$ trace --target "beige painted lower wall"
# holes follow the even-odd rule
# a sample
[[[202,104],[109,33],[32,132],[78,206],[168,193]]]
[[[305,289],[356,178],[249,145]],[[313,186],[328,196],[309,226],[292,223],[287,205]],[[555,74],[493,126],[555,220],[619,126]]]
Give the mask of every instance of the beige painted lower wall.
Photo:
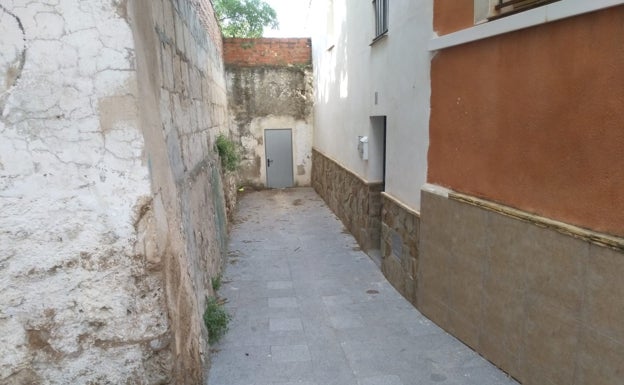
[[[616,247],[606,247],[582,237],[563,233],[539,221],[530,221],[504,214],[504,207],[494,210],[423,190],[417,292],[419,309],[435,322],[526,385],[561,384],[611,385],[621,383],[624,370],[624,279],[624,252]]]

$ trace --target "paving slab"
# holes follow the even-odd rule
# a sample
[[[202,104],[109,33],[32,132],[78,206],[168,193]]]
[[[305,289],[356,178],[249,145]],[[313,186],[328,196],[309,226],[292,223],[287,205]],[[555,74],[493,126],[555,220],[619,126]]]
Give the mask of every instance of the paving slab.
[[[389,284],[374,261],[361,251],[353,238],[316,193],[310,188],[259,191],[246,194],[240,198],[229,242],[229,257],[224,273],[223,285],[219,295],[227,299],[226,307],[232,318],[229,333],[213,347],[212,364],[207,384],[214,385],[513,385],[518,383],[422,315]]]

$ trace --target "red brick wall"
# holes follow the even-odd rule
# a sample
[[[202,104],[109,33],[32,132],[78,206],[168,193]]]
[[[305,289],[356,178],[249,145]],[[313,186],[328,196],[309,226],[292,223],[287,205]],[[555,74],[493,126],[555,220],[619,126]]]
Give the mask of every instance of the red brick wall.
[[[311,64],[311,39],[307,38],[226,38],[224,41],[224,61],[226,65],[247,66],[274,66],[297,65],[306,65]]]

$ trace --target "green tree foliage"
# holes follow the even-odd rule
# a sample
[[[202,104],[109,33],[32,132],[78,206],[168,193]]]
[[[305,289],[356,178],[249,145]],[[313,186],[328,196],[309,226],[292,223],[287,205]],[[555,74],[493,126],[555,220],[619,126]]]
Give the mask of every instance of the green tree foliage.
[[[263,33],[263,28],[267,26],[274,29],[278,27],[277,16],[275,10],[269,5],[261,0],[214,0],[213,2],[216,14],[224,36],[229,37],[261,37]]]

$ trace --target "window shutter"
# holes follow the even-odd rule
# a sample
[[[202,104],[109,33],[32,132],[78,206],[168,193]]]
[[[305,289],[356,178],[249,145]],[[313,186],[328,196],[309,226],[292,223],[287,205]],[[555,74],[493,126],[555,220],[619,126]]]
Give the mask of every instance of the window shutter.
[[[490,20],[516,13],[521,12],[528,9],[533,8],[555,2],[561,0],[498,0],[494,7],[495,15],[489,18]]]
[[[376,38],[384,34],[388,31],[388,0],[374,0],[372,1],[375,12],[375,30]]]

